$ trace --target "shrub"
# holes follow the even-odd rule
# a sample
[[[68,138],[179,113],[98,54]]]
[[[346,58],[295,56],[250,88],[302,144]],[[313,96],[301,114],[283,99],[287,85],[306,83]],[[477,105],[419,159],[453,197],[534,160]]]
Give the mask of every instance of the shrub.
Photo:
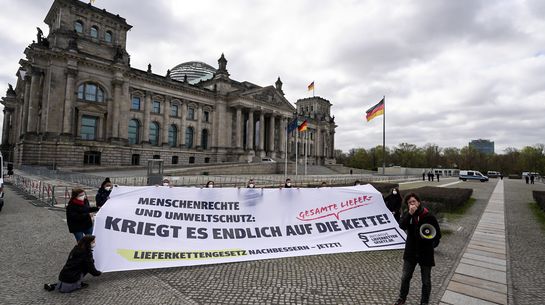
[[[522,179],[522,176],[517,174],[509,174],[508,178],[511,179]]]
[[[401,191],[401,195],[404,197],[407,193],[413,192],[417,194],[423,202],[423,204],[437,214],[443,212],[451,212],[463,206],[470,198],[473,191],[472,189],[458,188],[444,188],[428,186],[419,188]]]
[[[544,211],[545,211],[545,191],[533,191],[533,197],[536,202],[540,208]]]

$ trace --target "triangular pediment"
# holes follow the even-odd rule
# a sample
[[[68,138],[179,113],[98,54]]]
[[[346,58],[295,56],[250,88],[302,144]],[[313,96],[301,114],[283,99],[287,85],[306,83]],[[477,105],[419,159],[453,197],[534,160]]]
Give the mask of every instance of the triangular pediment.
[[[241,93],[240,96],[243,97],[250,98],[260,103],[280,109],[292,111],[295,109],[291,103],[277,90],[272,86],[262,88],[258,88]]]

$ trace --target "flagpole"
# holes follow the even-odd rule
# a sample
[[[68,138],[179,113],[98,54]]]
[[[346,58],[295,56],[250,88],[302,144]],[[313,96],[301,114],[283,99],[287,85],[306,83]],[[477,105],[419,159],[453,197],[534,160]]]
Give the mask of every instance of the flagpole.
[[[307,163],[308,147],[308,130],[306,130],[305,135],[305,166],[304,168],[305,172],[305,177],[307,174]]]
[[[313,97],[315,97],[315,85],[313,80]]]
[[[386,114],[385,105],[385,96],[383,96],[383,102],[384,100],[383,107],[383,127],[383,175],[385,175],[385,166],[386,162],[385,157],[385,118]]]
[[[295,150],[295,174],[297,177],[298,173],[298,134],[299,132],[297,127],[296,129],[296,133]]]
[[[289,139],[288,137],[289,135],[288,130],[289,126],[286,126],[286,137],[285,142],[286,140],[285,149],[285,169],[284,174],[285,172],[285,177],[283,178],[287,179],[287,170],[288,152],[288,143]]]

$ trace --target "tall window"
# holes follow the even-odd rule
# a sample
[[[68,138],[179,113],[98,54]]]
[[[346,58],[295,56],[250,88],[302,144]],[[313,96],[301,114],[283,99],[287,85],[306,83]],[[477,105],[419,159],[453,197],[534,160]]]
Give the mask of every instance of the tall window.
[[[86,140],[96,140],[97,126],[98,117],[88,116],[82,116],[81,125],[80,135],[81,139]]]
[[[171,113],[170,115],[175,117],[178,116],[178,106],[176,105],[171,105]]]
[[[187,115],[187,119],[194,120],[195,115],[194,110],[194,108],[190,107],[188,109]]]
[[[140,163],[140,155],[138,154],[132,154],[131,159],[131,165],[139,165]]]
[[[174,125],[170,125],[168,131],[168,140],[169,146],[174,147],[177,145],[177,127]]]
[[[159,127],[158,123],[154,122],[153,121],[150,125],[149,136],[149,140],[151,145],[158,145],[159,143]]]
[[[205,122],[209,122],[209,113],[208,111],[204,111],[204,115],[203,119]]]
[[[193,136],[194,132],[193,127],[187,127],[185,133],[186,143],[185,143],[187,148],[192,148],[193,146]]]
[[[90,36],[93,38],[98,38],[98,27],[96,26],[92,26],[90,30]]]
[[[155,113],[160,113],[160,102],[158,101],[153,101],[152,108],[152,112]]]
[[[83,33],[83,22],[82,22],[78,20],[74,22],[74,28],[77,33]]]
[[[136,97],[132,97],[131,109],[136,110],[140,110],[141,104],[141,99],[142,98],[134,96]]]
[[[207,149],[208,147],[208,131],[207,129],[203,129],[202,131],[201,138],[201,145],[203,149]]]
[[[88,101],[99,102],[103,102],[104,100],[104,91],[97,85],[93,83],[83,83],[85,84],[81,84],[78,88],[78,99],[80,99]]]
[[[105,33],[104,40],[109,43],[113,42],[112,41],[112,32],[110,31],[106,31]]]
[[[178,164],[179,159],[178,156],[172,156],[172,164]]]
[[[138,144],[139,142],[140,125],[138,121],[139,120],[133,119],[129,121],[128,132],[128,138],[129,144]]]

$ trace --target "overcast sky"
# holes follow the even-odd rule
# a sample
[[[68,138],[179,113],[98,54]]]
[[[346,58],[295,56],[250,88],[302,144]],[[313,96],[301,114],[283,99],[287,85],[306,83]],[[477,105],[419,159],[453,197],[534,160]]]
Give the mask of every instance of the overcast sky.
[[[386,146],[393,147],[405,141],[420,146],[431,143],[444,147],[463,147],[472,139],[489,139],[495,142],[496,154],[508,147],[519,148],[545,142],[545,0],[516,1],[436,0],[409,1],[313,0],[267,1],[263,0],[197,1],[165,0],[96,0],[94,5],[124,17],[133,28],[129,31],[127,51],[131,56],[131,67],[145,70],[150,62],[153,72],[161,75],[179,63],[190,61],[203,61],[217,68],[217,60],[223,52],[228,62],[227,67],[232,79],[251,82],[261,86],[273,85],[279,75],[287,98],[294,105],[297,99],[312,96],[307,90],[308,83],[315,82],[315,94],[330,101],[337,125],[336,148],[346,151],[360,147],[369,148],[382,144],[382,116],[366,123],[365,111],[386,96]],[[43,22],[53,0],[0,0],[0,95],[4,97],[8,82],[14,85],[18,62],[26,46],[36,38],[36,26],[41,27],[47,36],[48,28]]]

